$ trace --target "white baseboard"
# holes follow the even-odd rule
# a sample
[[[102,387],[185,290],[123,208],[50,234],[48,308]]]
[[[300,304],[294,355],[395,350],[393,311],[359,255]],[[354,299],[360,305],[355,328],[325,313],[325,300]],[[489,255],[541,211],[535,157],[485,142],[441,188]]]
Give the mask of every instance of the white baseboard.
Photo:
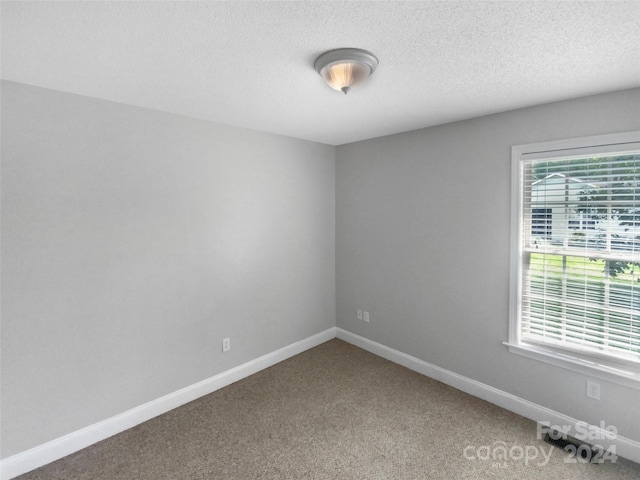
[[[142,423],[153,418],[233,383],[332,339],[336,337],[335,326],[324,331],[265,355],[217,375],[107,419],[2,460],[0,464],[0,480],[8,480],[52,462]]]
[[[537,422],[548,422],[552,425],[571,425],[574,431],[584,431],[585,424],[576,419],[549,409],[490,386],[439,367],[348,331],[336,327],[336,336],[340,339],[379,356],[467,393],[487,401],[510,411]],[[588,432],[595,434],[593,438],[598,438],[597,442],[589,441],[587,443],[596,443],[606,449],[615,444],[616,454],[624,458],[640,463],[640,442],[617,435],[614,439],[608,439],[606,433],[599,426],[587,425]]]

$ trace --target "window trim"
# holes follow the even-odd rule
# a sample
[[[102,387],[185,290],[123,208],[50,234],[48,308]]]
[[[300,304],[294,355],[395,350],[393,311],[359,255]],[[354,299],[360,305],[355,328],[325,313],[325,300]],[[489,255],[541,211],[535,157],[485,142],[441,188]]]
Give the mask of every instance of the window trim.
[[[623,360],[605,359],[599,357],[567,350],[523,342],[521,338],[519,321],[521,309],[522,279],[521,271],[523,256],[522,240],[523,228],[522,210],[523,200],[521,194],[523,170],[519,167],[524,159],[538,159],[566,157],[584,154],[610,153],[614,151],[635,150],[640,149],[640,131],[618,133],[512,146],[511,167],[511,239],[509,325],[509,340],[503,343],[510,352],[529,358],[587,375],[640,390],[640,367],[633,362],[627,362]]]

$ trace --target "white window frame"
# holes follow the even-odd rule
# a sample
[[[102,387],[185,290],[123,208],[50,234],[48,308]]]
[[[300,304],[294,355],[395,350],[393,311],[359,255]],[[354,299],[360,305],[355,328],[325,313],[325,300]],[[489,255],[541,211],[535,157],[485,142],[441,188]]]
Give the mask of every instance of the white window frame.
[[[524,159],[552,159],[582,155],[590,155],[618,153],[640,149],[640,131],[629,132],[512,146],[511,234],[510,308],[509,339],[505,344],[510,352],[577,372],[589,376],[620,384],[640,390],[640,367],[637,363],[620,359],[613,359],[524,342],[520,336],[520,318],[522,307],[521,299],[522,291],[523,245],[522,195],[523,179],[522,164]]]

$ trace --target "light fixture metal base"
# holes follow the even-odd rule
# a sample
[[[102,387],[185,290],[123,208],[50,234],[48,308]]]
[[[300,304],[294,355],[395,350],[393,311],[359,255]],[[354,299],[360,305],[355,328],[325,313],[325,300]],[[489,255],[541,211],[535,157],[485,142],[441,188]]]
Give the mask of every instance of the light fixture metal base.
[[[372,53],[366,50],[354,48],[341,48],[328,51],[320,55],[316,60],[314,64],[314,68],[320,75],[322,69],[326,66],[332,63],[350,61],[358,62],[369,67],[370,75],[375,71],[379,63],[378,58]]]

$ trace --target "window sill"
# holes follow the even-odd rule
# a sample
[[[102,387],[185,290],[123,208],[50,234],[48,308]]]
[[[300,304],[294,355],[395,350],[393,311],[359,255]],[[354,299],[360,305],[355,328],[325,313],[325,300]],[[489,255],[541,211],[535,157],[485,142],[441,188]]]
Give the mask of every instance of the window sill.
[[[529,358],[603,380],[640,390],[640,370],[633,366],[627,366],[607,363],[599,360],[592,360],[567,353],[562,353],[556,350],[536,345],[526,344],[517,344],[502,342],[508,348],[510,352]]]

